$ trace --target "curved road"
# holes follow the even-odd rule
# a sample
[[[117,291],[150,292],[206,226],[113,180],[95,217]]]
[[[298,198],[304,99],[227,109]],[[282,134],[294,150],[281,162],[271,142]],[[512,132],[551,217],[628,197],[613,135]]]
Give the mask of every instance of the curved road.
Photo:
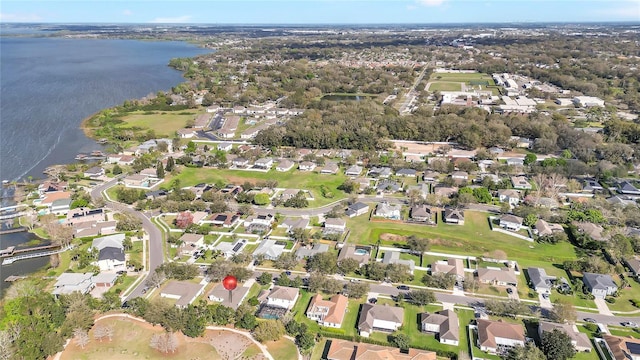
[[[154,225],[146,214],[139,212],[128,206],[105,199],[105,207],[115,211],[124,212],[134,215],[142,221],[142,226],[144,230],[149,236],[149,240],[147,249],[149,261],[149,265],[147,268],[147,274],[145,277],[127,297],[125,301],[142,295],[145,287],[146,280],[155,269],[162,264],[164,260],[163,247],[163,237],[161,231]],[[93,188],[90,193],[92,198],[96,200],[103,198],[102,193],[105,190],[117,184],[119,177]]]

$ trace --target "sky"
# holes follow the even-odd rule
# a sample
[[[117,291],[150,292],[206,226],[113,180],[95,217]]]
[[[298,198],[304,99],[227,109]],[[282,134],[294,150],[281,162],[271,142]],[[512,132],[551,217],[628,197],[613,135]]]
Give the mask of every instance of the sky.
[[[22,0],[1,0],[0,5],[0,23],[19,22],[60,23],[182,23],[205,24],[423,24],[533,22],[640,22],[640,0],[231,0],[46,0],[42,1]]]

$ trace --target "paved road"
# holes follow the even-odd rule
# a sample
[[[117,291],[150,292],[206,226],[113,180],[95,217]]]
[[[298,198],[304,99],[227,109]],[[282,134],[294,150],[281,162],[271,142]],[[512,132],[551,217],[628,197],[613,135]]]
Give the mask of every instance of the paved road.
[[[311,208],[268,208],[256,206],[253,206],[255,213],[263,215],[270,214],[279,213],[286,216],[316,216],[324,214],[332,210],[337,205],[345,201],[346,203],[346,199],[342,199],[321,207]],[[375,195],[367,195],[358,198],[358,201],[363,202],[377,202],[386,201],[393,204],[408,204],[407,199],[392,197],[379,197]]]
[[[138,286],[129,294],[126,300],[141,296],[147,279],[154,270],[163,263],[164,259],[163,248],[163,239],[162,234],[158,228],[151,222],[150,218],[151,214],[144,214],[135,210],[128,206],[115,202],[111,202],[105,199],[105,207],[117,211],[132,214],[142,221],[142,227],[149,236],[149,240],[147,250],[149,257],[148,273],[144,280],[140,282]],[[91,192],[92,199],[99,199],[103,197],[101,192],[117,184],[118,178],[95,187]]]

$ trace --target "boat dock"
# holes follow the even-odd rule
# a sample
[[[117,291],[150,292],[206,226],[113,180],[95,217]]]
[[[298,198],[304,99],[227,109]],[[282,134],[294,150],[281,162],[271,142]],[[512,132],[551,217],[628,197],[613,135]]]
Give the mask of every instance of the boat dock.
[[[13,252],[14,256],[5,258],[2,263],[2,265],[7,265],[11,264],[16,261],[21,260],[40,257],[49,256],[55,254],[61,253],[69,250],[73,248],[72,244],[66,247],[55,250],[46,251],[40,252],[30,252],[32,251],[45,248],[50,248],[59,247],[56,245],[50,245],[45,247],[34,248],[19,250]],[[16,255],[16,253],[21,252],[27,252],[27,251],[31,253],[20,255]]]

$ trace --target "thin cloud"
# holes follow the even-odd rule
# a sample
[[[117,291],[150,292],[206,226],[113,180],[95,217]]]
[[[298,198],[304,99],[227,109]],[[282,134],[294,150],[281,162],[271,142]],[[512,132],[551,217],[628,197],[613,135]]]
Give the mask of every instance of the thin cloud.
[[[424,6],[434,7],[435,6],[439,6],[443,4],[446,0],[416,0],[417,3]]]
[[[130,16],[134,14],[133,13],[131,10],[126,9],[124,10],[123,10],[122,14],[126,16]]]
[[[0,13],[0,22],[39,22],[43,20],[39,15],[35,14],[29,14],[7,13]]]
[[[186,23],[190,21],[192,17],[187,15],[183,15],[185,16],[171,17],[160,17],[156,18],[151,21],[153,23]]]

